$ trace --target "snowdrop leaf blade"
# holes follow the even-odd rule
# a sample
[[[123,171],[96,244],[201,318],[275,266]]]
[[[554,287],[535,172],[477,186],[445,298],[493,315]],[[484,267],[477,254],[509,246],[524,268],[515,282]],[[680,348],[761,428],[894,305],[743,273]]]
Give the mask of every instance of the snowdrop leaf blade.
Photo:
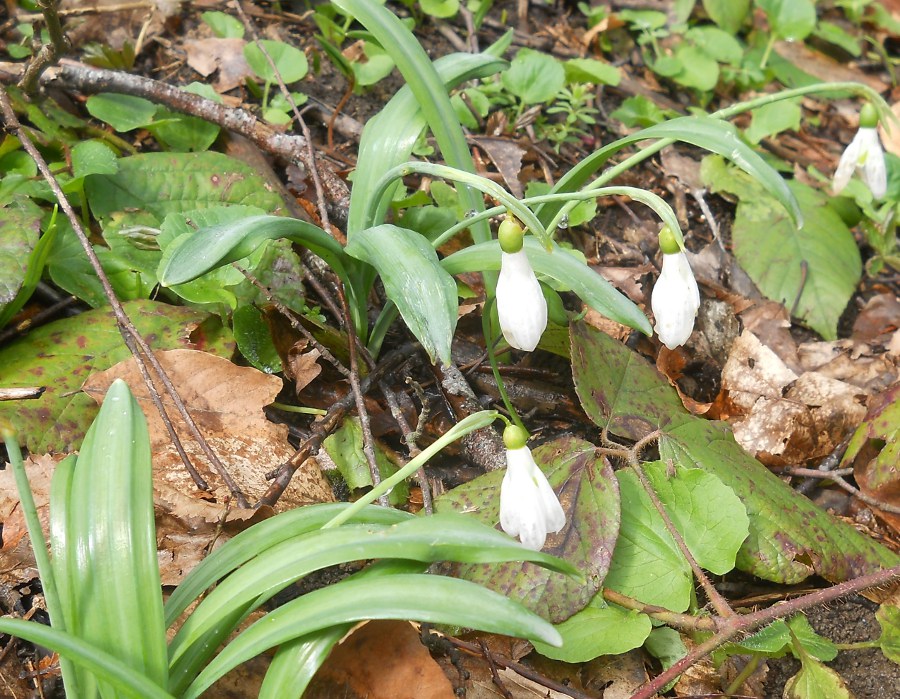
[[[619,531],[620,514],[618,484],[610,466],[597,456],[593,444],[567,435],[533,449],[532,455],[558,496],[567,520],[560,533],[548,535],[543,551],[558,556],[576,566],[587,579],[587,583],[574,583],[571,579],[528,563],[507,563],[496,565],[461,565],[456,568],[457,574],[517,600],[533,611],[555,622],[560,622],[586,606],[602,584],[608,570]],[[435,504],[437,512],[464,511],[493,526],[499,522],[501,480],[505,477],[505,472],[491,472],[443,495]]]
[[[372,265],[381,276],[387,295],[396,306],[410,330],[422,344],[432,361],[450,362],[450,347],[457,320],[457,291],[455,281],[441,266],[434,250],[423,236],[413,231],[388,224],[384,224],[360,232],[346,248],[347,254]]]

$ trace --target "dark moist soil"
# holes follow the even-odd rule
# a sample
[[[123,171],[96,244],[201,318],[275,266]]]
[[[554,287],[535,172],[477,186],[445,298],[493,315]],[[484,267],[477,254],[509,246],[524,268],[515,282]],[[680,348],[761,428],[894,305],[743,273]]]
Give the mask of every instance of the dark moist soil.
[[[900,666],[887,659],[878,648],[841,651],[835,660],[826,664],[842,676],[855,699],[895,699],[900,696]],[[860,596],[854,596],[827,606],[809,610],[806,615],[816,632],[837,643],[849,643],[878,639],[881,630],[874,616],[878,605]],[[792,657],[768,661],[769,674],[766,684],[766,697],[774,699],[782,697],[785,683],[800,670],[800,662]]]

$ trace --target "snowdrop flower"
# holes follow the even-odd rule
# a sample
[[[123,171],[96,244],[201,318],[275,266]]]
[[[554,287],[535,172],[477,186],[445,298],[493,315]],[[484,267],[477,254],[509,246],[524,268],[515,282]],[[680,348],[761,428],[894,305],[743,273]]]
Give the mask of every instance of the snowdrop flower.
[[[700,305],[699,290],[686,255],[682,252],[674,235],[668,227],[664,227],[659,234],[660,246],[663,252],[662,270],[651,294],[651,305],[656,322],[655,329],[660,340],[670,351],[684,344],[692,333],[694,320]]]
[[[504,431],[503,437],[506,448],[507,470],[501,486],[500,505],[500,521],[503,531],[511,536],[519,538],[524,546],[534,550],[542,549],[549,532],[556,533],[564,527],[566,519],[561,505],[546,477],[536,464],[526,444],[528,433],[517,425],[510,425]]]
[[[860,128],[842,155],[834,175],[833,190],[835,194],[839,193],[845,188],[854,172],[859,172],[862,179],[876,199],[884,197],[887,187],[887,181],[884,155],[877,130],[878,118],[877,109],[867,102],[860,111]]]
[[[500,326],[504,337],[511,346],[519,350],[530,351],[535,349],[547,325],[547,304],[534,272],[523,248],[524,235],[521,227],[513,220],[508,218],[500,224],[498,235],[501,248],[501,267],[496,290],[496,299]]]

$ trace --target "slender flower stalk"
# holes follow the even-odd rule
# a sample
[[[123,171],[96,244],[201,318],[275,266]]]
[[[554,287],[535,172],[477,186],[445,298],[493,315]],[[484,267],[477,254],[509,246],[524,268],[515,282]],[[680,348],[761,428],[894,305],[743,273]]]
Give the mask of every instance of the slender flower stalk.
[[[542,550],[548,533],[556,533],[564,527],[566,520],[565,512],[546,477],[537,465],[526,443],[529,434],[519,426],[509,424],[504,431],[503,438],[506,446],[507,470],[501,486],[500,507],[500,521],[503,531],[514,537],[518,537],[524,546],[534,550]]]
[[[833,190],[835,194],[840,193],[847,185],[854,172],[858,172],[861,178],[876,199],[884,198],[887,187],[887,180],[884,154],[877,129],[879,119],[876,108],[868,102],[861,110],[859,130],[845,150],[841,157],[833,178]]]
[[[695,318],[700,305],[699,290],[688,260],[670,229],[666,226],[659,233],[660,246],[663,252],[662,270],[651,294],[651,305],[656,321],[655,330],[661,341],[668,349],[672,350],[686,342],[692,333]]]
[[[524,233],[520,225],[508,217],[500,225],[498,236],[501,248],[501,267],[496,290],[497,307],[500,326],[504,337],[512,347],[525,351],[534,351],[547,325],[547,304],[535,274],[523,248]]]

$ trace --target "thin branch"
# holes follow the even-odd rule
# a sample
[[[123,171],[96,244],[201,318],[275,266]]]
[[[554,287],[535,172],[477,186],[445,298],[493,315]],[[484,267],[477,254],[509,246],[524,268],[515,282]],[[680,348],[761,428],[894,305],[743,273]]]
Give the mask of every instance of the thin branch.
[[[605,600],[630,610],[638,611],[666,624],[671,627],[686,633],[693,633],[699,631],[715,632],[717,628],[716,620],[712,617],[696,616],[689,614],[675,612],[659,606],[644,603],[608,588],[603,588],[602,593]]]
[[[719,632],[694,648],[684,657],[644,685],[631,699],[651,699],[669,683],[674,680],[690,667],[717,648],[740,634],[747,634],[777,619],[793,615],[801,611],[833,601],[843,596],[888,583],[900,578],[900,565],[898,565],[826,588],[753,613],[718,619]]]
[[[379,385],[394,419],[400,428],[404,441],[407,445],[410,456],[412,459],[421,452],[416,443],[416,435],[414,435],[397,399],[397,395],[387,381],[381,381]],[[422,494],[424,511],[429,515],[433,514],[433,501],[424,466],[418,469],[416,475]]]
[[[162,82],[123,72],[92,67],[74,61],[62,59],[59,66],[49,68],[40,75],[40,84],[46,87],[52,84],[64,90],[73,90],[87,95],[107,92],[139,96],[177,112],[197,117],[244,136],[266,152],[289,161],[302,163],[305,168],[312,169],[305,138],[298,135],[280,132],[243,109],[230,108],[209,99],[179,89]],[[320,173],[331,217],[340,223],[345,221],[349,204],[349,191],[346,184],[323,162]],[[22,76],[23,67],[21,63],[0,62],[0,82],[15,82]]]
[[[42,46],[38,53],[28,64],[20,81],[19,86],[26,95],[34,95],[37,91],[42,73],[71,49],[71,44],[63,30],[60,22],[56,0],[39,0],[38,4],[41,8],[51,43]]]

